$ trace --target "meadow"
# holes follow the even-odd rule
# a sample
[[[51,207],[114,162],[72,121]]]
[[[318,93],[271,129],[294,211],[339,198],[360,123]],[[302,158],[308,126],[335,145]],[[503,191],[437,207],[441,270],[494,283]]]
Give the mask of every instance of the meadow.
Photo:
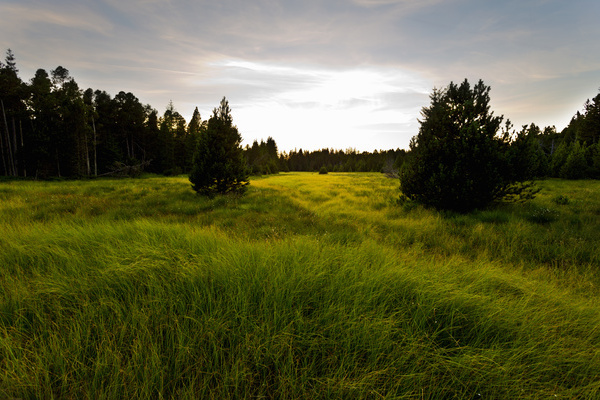
[[[214,399],[600,399],[600,181],[539,181],[542,190],[536,199],[526,204],[506,204],[468,214],[442,213],[399,200],[398,181],[375,173],[286,173],[252,180],[246,195],[205,198],[195,195],[186,177],[146,177],[128,180],[107,179],[51,182],[17,181],[0,182],[0,398],[31,399],[199,398]]]

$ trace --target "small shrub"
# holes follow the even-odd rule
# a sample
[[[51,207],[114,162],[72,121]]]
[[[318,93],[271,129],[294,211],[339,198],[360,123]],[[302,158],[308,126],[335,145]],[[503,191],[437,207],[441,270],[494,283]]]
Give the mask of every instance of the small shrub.
[[[570,201],[568,197],[563,195],[558,195],[552,199],[553,202],[558,205],[568,205]]]
[[[538,207],[540,208],[535,208],[527,214],[526,218],[528,221],[540,224],[546,224],[552,222],[556,220],[558,216],[558,212],[555,211],[548,208],[542,207]]]
[[[324,166],[322,166],[319,171],[319,174],[328,174],[328,171],[326,167]]]

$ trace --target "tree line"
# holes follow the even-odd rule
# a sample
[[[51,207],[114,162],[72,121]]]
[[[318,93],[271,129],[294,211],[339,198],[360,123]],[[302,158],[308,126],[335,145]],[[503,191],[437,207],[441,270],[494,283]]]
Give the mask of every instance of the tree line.
[[[390,172],[397,171],[402,164],[406,155],[406,151],[402,149],[390,150],[376,150],[372,152],[359,152],[355,149],[338,150],[325,148],[320,150],[306,151],[301,149],[279,152],[273,138],[269,137],[266,142],[254,141],[251,147],[247,146],[246,151],[250,172],[255,175],[266,175],[280,172],[299,171],[315,172],[324,168],[330,172]]]
[[[23,82],[19,77],[13,53],[9,49],[4,63],[0,63],[0,97],[2,108],[0,152],[2,160],[0,171],[2,175],[40,178],[100,176],[123,169],[123,166],[145,166],[147,171],[167,174],[187,172],[190,168],[196,141],[206,124],[196,108],[188,124],[170,102],[162,116],[149,105],[143,105],[133,93],[121,91],[113,97],[105,91],[89,89],[82,90],[66,68],[60,66],[48,72],[39,68],[30,82]]]
[[[90,177],[125,172],[129,174],[138,173],[143,170],[166,175],[188,173],[192,171],[195,152],[201,137],[206,132],[208,121],[202,119],[197,107],[188,123],[170,102],[162,114],[151,106],[144,104],[132,93],[122,91],[113,97],[105,91],[90,89],[82,90],[66,68],[59,66],[49,72],[39,68],[28,82],[22,81],[19,76],[14,54],[8,49],[4,63],[0,61],[0,103],[2,115],[0,119],[0,175],[40,178],[63,177]],[[513,163],[519,164],[535,177],[586,178],[600,178],[600,94],[584,103],[583,111],[576,114],[565,129],[558,133],[554,127],[539,128],[534,124],[522,127],[520,131],[512,133],[514,142],[519,144],[519,154],[514,156]],[[280,152],[273,138],[269,137],[266,141],[255,141],[243,149],[248,171],[253,174],[269,174],[284,171],[318,171],[323,168],[333,172],[363,172],[372,171],[393,173],[401,168],[410,152],[400,149],[369,152],[358,152],[353,149],[342,150],[324,149],[313,151],[296,150]]]
[[[25,82],[20,79],[14,55],[9,49],[4,62],[0,62],[0,96],[2,111],[0,122],[0,150],[1,156],[0,175],[40,178],[101,176],[121,171],[140,171],[142,167],[145,171],[167,175],[189,173],[192,169],[194,153],[201,134],[207,130],[208,119],[203,121],[197,106],[189,122],[169,103],[162,115],[150,105],[144,104],[132,93],[122,91],[113,97],[107,91],[90,89],[82,90],[66,68],[60,66],[50,71],[38,69],[31,81]],[[309,152],[300,150],[280,153],[274,139],[270,137],[265,141],[255,141],[244,149],[249,171],[254,174],[267,174],[293,170],[303,171],[316,170],[325,165],[332,171],[379,171],[390,162],[390,157],[395,161],[395,152],[358,153],[354,150],[345,151],[323,150]]]

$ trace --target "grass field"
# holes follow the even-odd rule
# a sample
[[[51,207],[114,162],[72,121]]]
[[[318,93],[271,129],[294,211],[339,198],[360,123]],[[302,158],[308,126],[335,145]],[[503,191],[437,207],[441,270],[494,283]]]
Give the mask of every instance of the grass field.
[[[542,192],[530,204],[512,204],[467,215],[440,213],[408,203],[398,204],[398,182],[377,174],[332,174],[291,173],[253,179],[246,197],[197,198],[186,177],[58,182],[0,182],[0,398],[35,399],[195,398],[294,399],[600,399],[600,181],[541,181]]]

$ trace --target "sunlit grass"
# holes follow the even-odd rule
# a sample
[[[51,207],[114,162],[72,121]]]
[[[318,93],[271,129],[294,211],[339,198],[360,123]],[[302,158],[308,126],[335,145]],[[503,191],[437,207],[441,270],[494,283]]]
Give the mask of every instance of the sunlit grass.
[[[253,180],[246,196],[196,197],[186,177],[60,182],[5,182],[0,185],[0,398],[416,398],[420,399],[469,398],[598,398],[600,394],[600,303],[599,298],[600,182],[543,180],[541,195],[530,204],[505,205],[467,215],[440,213],[413,205],[398,205],[398,182],[378,174],[290,173]]]

